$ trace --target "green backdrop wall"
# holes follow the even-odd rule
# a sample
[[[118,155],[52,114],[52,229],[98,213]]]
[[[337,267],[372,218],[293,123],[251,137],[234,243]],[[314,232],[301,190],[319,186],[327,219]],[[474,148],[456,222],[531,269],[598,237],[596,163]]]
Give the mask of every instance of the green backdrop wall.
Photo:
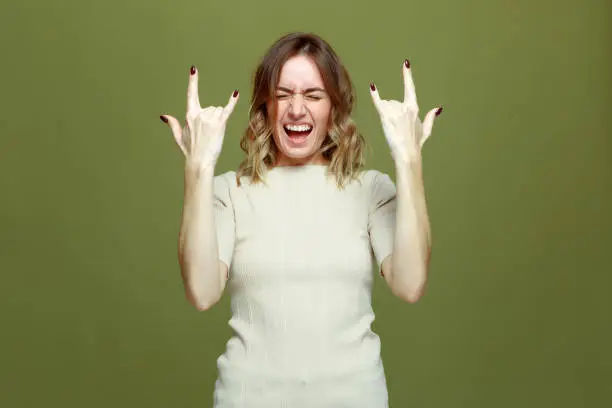
[[[424,152],[426,186],[435,243],[428,292],[415,306],[394,298],[380,279],[375,287],[376,330],[382,339],[392,407],[601,407],[612,401],[612,303],[608,294],[612,283],[612,100],[611,3],[603,0],[563,1],[320,1],[117,1],[36,0],[3,4],[0,20],[1,67],[0,130],[0,273],[0,407],[210,407],[217,359],[230,335],[228,297],[209,312],[196,312],[184,298],[175,252],[182,200],[182,157],[167,127],[158,119],[161,113],[184,115],[188,67],[195,63],[200,69],[200,97],[203,104],[223,104],[236,87],[243,95],[229,125],[218,172],[234,168],[242,157],[237,142],[246,123],[251,74],[263,52],[278,36],[293,30],[314,31],[331,41],[346,64],[357,87],[358,102],[355,118],[370,143],[369,166],[392,174],[392,162],[368,93],[368,82],[375,80],[384,98],[402,96],[401,62],[410,57],[422,111],[444,105]]]

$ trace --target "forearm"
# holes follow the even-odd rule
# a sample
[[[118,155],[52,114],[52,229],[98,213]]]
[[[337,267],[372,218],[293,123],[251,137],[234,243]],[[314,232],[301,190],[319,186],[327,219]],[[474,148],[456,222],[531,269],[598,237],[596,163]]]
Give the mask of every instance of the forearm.
[[[216,234],[214,218],[214,168],[201,169],[187,164],[185,168],[185,193],[179,240],[179,262],[186,292],[189,299],[198,309],[208,309],[220,299],[225,284],[220,268],[218,253],[218,244]]]
[[[426,203],[424,185],[422,175],[422,165],[419,159],[409,164],[396,164],[397,203],[395,236],[391,270],[390,285],[394,293],[408,301],[416,301],[421,294],[426,281],[431,245],[431,235],[429,219]]]

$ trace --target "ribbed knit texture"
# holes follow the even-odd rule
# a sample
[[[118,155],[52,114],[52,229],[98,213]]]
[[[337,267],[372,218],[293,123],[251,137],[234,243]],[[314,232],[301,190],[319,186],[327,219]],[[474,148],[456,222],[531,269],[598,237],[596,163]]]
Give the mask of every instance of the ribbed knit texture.
[[[380,268],[381,262],[392,250],[395,221],[395,187],[388,175],[372,170],[362,173],[361,178],[341,190],[327,173],[326,166],[311,165],[296,167],[277,167],[268,172],[265,184],[251,184],[244,178],[241,187],[237,187],[233,171],[215,177],[215,220],[221,260],[230,266],[230,277],[227,286],[231,300],[232,316],[229,323],[235,334],[228,342],[225,353],[218,359],[219,376],[215,386],[215,408],[272,408],[276,407],[307,408],[383,408],[387,407],[387,392],[378,336],[370,330],[374,315],[371,305],[371,294],[373,279],[372,266],[374,259]]]

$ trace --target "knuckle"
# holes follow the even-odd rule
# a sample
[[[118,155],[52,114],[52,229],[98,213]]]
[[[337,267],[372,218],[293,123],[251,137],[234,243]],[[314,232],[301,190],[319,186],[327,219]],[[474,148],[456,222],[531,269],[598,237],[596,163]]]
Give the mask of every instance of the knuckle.
[[[201,110],[198,116],[198,118],[201,122],[205,122],[205,123],[209,122],[211,114],[211,112],[210,108],[206,108],[206,109]]]
[[[199,113],[192,110],[187,112],[186,117],[187,122],[192,122],[197,118],[198,114]]]

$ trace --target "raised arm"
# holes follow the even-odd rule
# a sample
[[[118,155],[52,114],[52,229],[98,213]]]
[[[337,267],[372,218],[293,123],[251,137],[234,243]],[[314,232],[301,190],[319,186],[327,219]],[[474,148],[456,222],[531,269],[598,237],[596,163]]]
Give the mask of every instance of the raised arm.
[[[178,244],[178,257],[187,298],[199,310],[207,310],[219,301],[222,295],[228,275],[228,266],[220,260],[215,221],[214,173],[216,162],[221,151],[227,121],[238,101],[238,91],[234,92],[226,106],[201,108],[198,93],[198,70],[192,66],[190,73],[188,89],[186,122],[183,129],[177,119],[168,115],[162,115],[161,119],[169,125],[177,144],[185,156],[184,183],[184,200]]]
[[[380,116],[385,136],[390,147],[395,164],[396,176],[396,209],[393,251],[382,263],[382,272],[393,293],[404,300],[412,303],[417,301],[423,292],[426,282],[431,249],[431,231],[425,196],[425,190],[423,182],[421,148],[431,133],[435,117],[441,113],[442,108],[430,109],[422,124],[419,118],[419,111],[409,62],[406,60],[403,66],[404,86],[404,102],[381,100],[375,85],[371,83],[370,88],[374,104]]]

